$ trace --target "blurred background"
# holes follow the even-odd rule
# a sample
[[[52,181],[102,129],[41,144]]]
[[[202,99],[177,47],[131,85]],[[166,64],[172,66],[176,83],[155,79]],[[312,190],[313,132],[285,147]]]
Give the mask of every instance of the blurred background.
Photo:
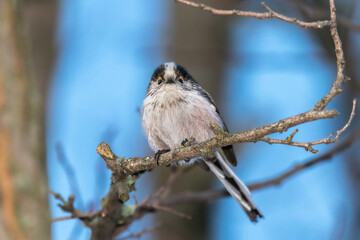
[[[56,205],[58,201],[48,194],[49,189],[66,196],[76,195],[75,206],[85,212],[95,211],[101,207],[100,201],[108,191],[110,172],[96,152],[96,146],[103,141],[107,142],[118,156],[126,157],[151,155],[141,124],[140,110],[153,69],[162,63],[172,61],[183,65],[213,97],[231,132],[238,132],[276,121],[311,109],[316,102],[328,92],[336,74],[334,50],[329,30],[308,30],[276,20],[260,20],[229,16],[214,16],[207,12],[165,0],[102,1],[90,0],[17,0],[0,0],[0,233],[0,239],[89,239],[91,233],[77,219],[51,223],[51,218],[66,216]],[[191,221],[166,213],[149,215],[133,224],[125,235],[161,224],[160,228],[141,238],[149,239],[215,239],[360,239],[360,175],[359,142],[355,142],[352,147],[327,162],[309,169],[291,178],[278,187],[272,187],[252,193],[254,200],[266,218],[253,225],[232,198],[215,201],[206,205],[183,206],[178,209],[194,217]],[[344,46],[347,75],[353,79],[345,86],[345,90],[328,108],[336,108],[342,115],[332,120],[324,120],[300,126],[295,140],[306,142],[323,138],[341,128],[347,121],[351,108],[352,99],[359,96],[360,88],[360,2],[356,0],[337,0],[339,31]],[[293,147],[258,143],[235,145],[239,163],[236,172],[247,183],[267,179],[280,173],[297,163],[315,157],[312,153]],[[267,3],[272,9],[285,15],[310,21],[328,18],[328,0],[275,0]],[[212,175],[199,168],[194,168],[175,184],[174,193],[186,190],[199,191],[222,187]],[[163,185],[171,169],[160,168],[143,175],[137,183],[136,199],[141,200]],[[217,8],[263,11],[259,1],[225,0],[201,1]],[[343,137],[358,130],[358,116]],[[321,153],[334,146],[316,146]],[[288,133],[272,136],[285,139]]]

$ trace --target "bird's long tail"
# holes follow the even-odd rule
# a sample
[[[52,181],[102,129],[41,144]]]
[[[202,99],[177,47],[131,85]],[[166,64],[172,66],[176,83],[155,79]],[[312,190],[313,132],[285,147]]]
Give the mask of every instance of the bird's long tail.
[[[231,169],[228,164],[217,150],[215,153],[218,160],[213,162],[209,161],[205,161],[206,164],[210,169],[217,177],[223,184],[229,193],[234,197],[244,210],[249,217],[252,222],[257,222],[258,218],[262,218],[263,216],[257,208],[251,199],[251,194],[249,190],[246,186],[236,175]]]

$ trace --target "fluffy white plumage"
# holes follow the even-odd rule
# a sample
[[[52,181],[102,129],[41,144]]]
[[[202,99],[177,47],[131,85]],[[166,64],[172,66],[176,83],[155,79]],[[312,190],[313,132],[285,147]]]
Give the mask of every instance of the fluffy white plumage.
[[[149,144],[154,151],[165,149],[174,149],[180,146],[184,139],[192,137],[196,139],[196,141],[201,142],[206,140],[215,136],[209,124],[212,121],[217,122],[222,128],[222,122],[218,115],[215,106],[207,103],[205,98],[194,91],[179,91],[177,84],[168,84],[170,85],[165,85],[154,94],[149,96],[144,100],[143,107],[143,126],[148,136]],[[185,161],[180,161],[179,164],[185,164]],[[193,163],[195,161],[189,161],[189,164]],[[160,135],[162,139],[158,139]],[[186,100],[191,98],[191,101]],[[175,128],[172,126],[178,126]]]

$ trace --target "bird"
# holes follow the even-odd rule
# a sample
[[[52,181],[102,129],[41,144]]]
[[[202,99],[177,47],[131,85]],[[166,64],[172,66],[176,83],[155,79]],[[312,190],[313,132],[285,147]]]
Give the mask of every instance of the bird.
[[[189,139],[193,139],[197,143],[213,138],[215,134],[212,129],[210,123],[215,122],[227,133],[228,129],[216,106],[210,94],[199,85],[183,66],[172,62],[168,62],[162,64],[155,69],[147,88],[146,96],[143,102],[142,111],[142,125],[147,137],[150,147],[156,152],[155,156],[158,162],[158,157],[162,154],[183,145]],[[244,183],[238,178],[229,165],[237,166],[237,160],[232,145],[228,145],[215,150],[215,158],[213,159],[203,156],[178,161],[178,165],[188,165],[197,163],[214,173],[216,177],[220,180],[229,193],[240,205],[252,222],[257,222],[259,218],[263,218],[262,214],[251,199],[251,193]]]

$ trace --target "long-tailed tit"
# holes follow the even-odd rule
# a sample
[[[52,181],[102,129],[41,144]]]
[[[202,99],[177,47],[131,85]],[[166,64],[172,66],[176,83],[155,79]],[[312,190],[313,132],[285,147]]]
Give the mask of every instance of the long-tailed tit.
[[[227,132],[229,132],[211,97],[192,77],[183,67],[172,62],[160,65],[154,72],[148,87],[146,97],[143,103],[142,116],[142,121],[143,127],[147,135],[151,148],[159,154],[174,149],[182,144],[185,139],[195,138],[196,142],[201,142],[216,136],[210,126],[210,122],[215,122]],[[182,160],[178,162],[181,164],[187,164],[200,163],[213,172],[224,185],[227,190],[238,202],[252,221],[256,222],[258,218],[263,216],[252,201],[250,192],[246,186],[235,174],[231,169],[229,165],[236,166],[237,161],[231,144],[215,151],[216,159],[208,159],[203,156],[193,158],[189,160]]]

